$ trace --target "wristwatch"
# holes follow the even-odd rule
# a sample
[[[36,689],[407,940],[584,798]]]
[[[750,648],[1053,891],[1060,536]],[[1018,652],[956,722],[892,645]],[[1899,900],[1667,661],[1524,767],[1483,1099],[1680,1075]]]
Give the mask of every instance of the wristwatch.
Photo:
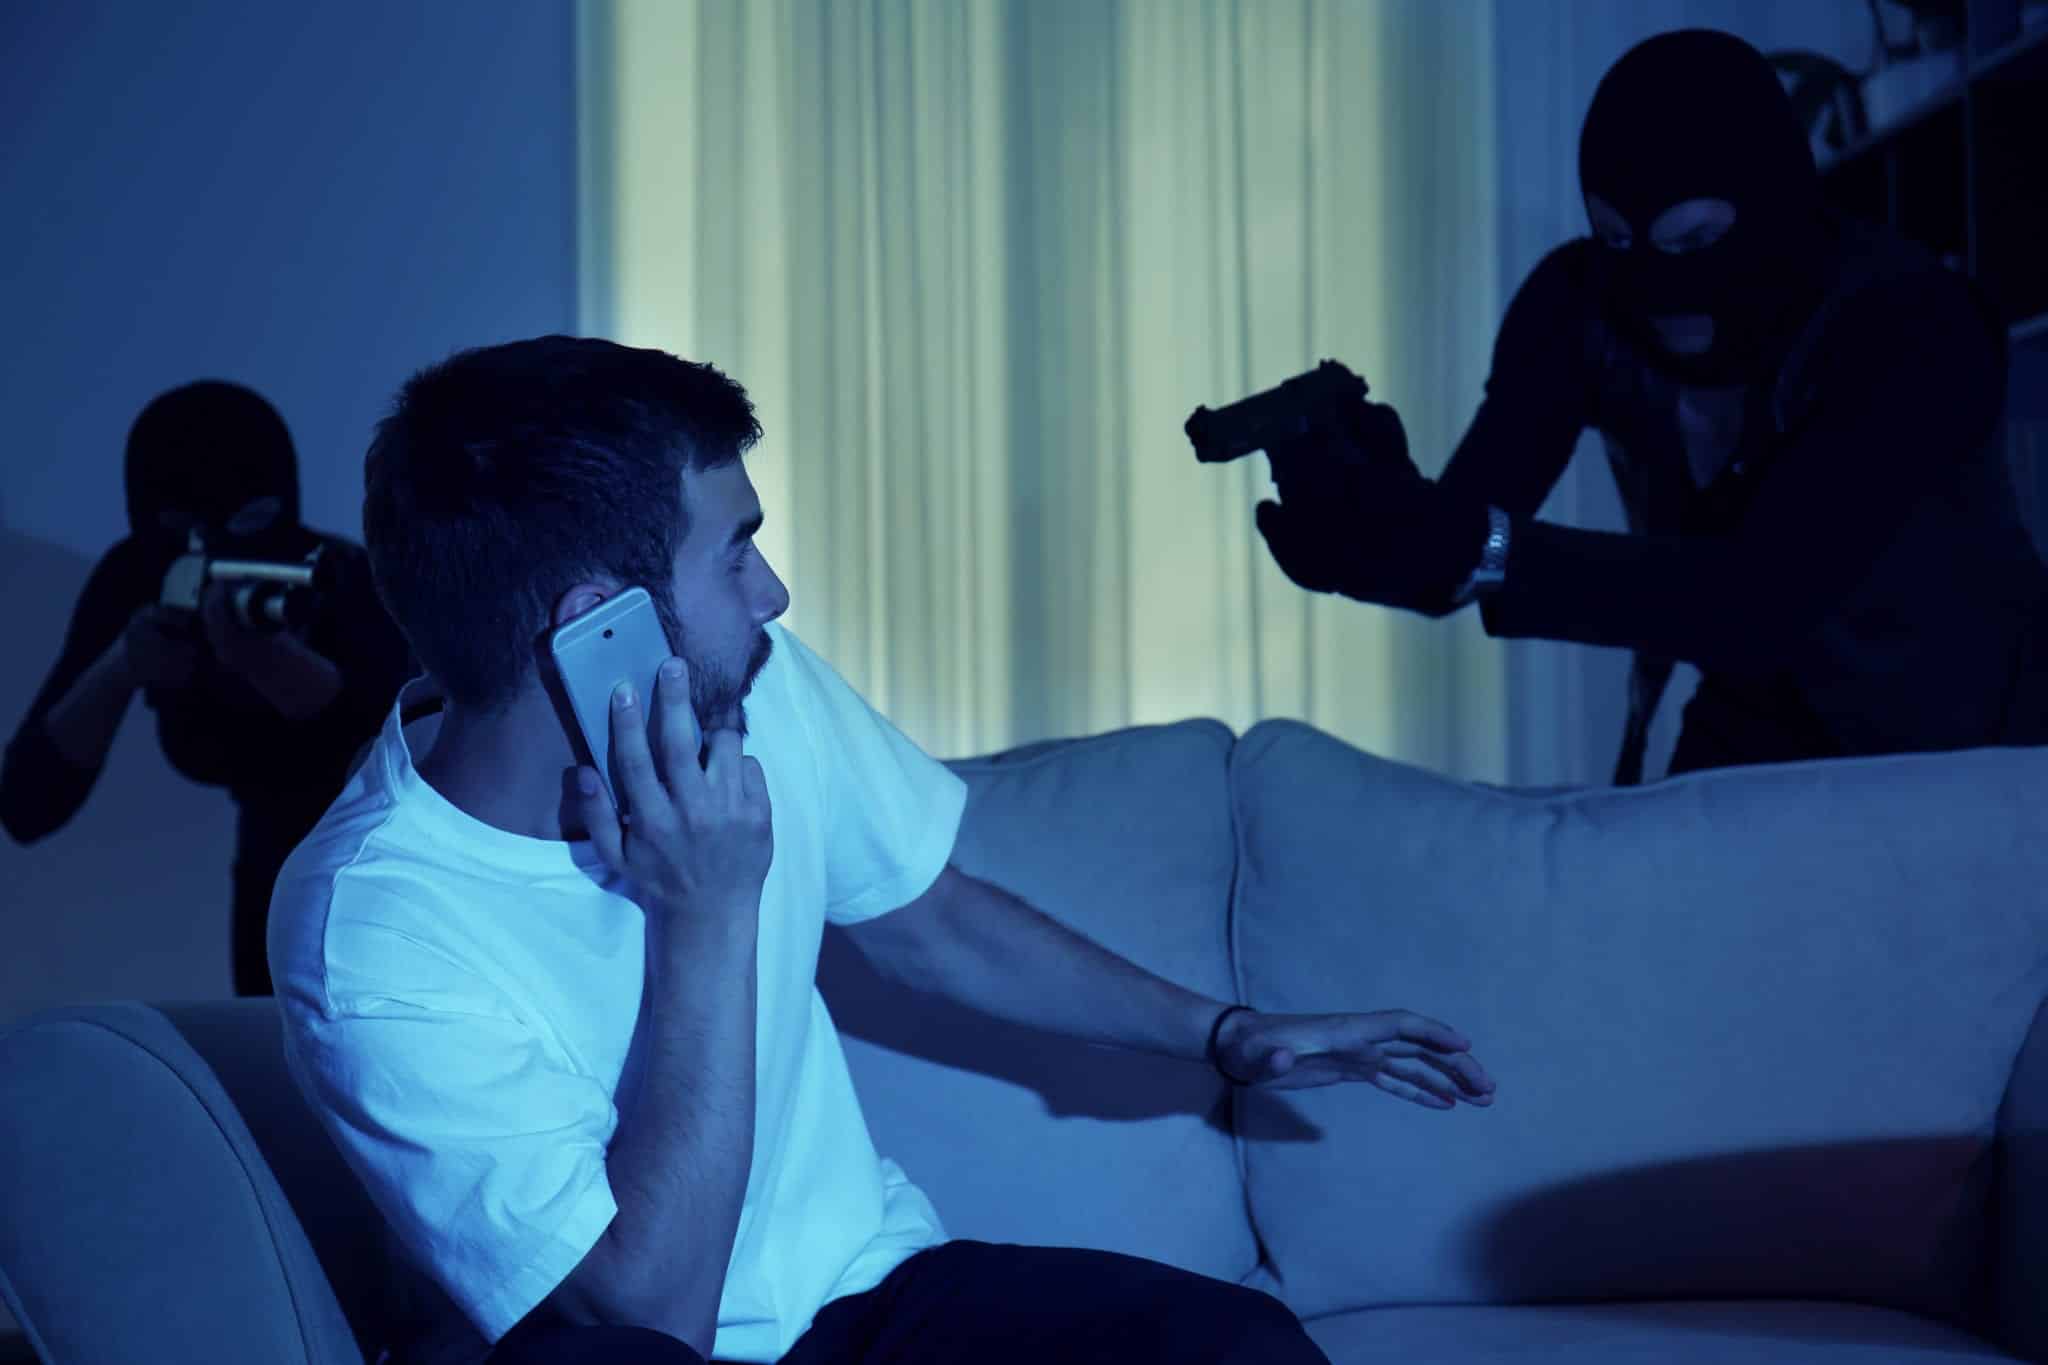
[[[1498,588],[1504,580],[1510,540],[1510,519],[1502,509],[1489,505],[1488,510],[1489,527],[1479,563],[1459,590],[1454,600],[1457,605],[1462,606]]]

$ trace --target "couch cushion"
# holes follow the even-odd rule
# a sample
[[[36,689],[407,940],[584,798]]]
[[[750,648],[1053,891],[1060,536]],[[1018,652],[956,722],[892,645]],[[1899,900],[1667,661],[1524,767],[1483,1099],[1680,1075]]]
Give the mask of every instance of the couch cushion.
[[[848,1059],[876,1144],[931,1196],[950,1234],[987,1240],[1085,1246],[1147,1256],[1221,1278],[1237,1279],[1257,1261],[1233,1144],[1222,1124],[1225,1086],[1208,1067],[1036,1034],[895,989],[870,972],[837,928],[827,930],[820,984],[845,1039]],[[1234,857],[1225,774],[1232,733],[1212,720],[1131,729],[950,764],[971,788],[955,863],[1163,976],[1220,998],[1230,991],[1224,929]]]
[[[1297,723],[1267,722],[1240,740],[1231,771],[1243,859],[1232,922],[1244,999],[1269,1011],[1410,1008],[1463,1029],[1500,1086],[1492,1109],[1424,1110],[1365,1086],[1244,1097],[1249,1200],[1286,1298],[1304,1315],[1379,1304],[1698,1296],[1844,1298],[1945,1315],[1963,1310],[1983,1246],[1988,1143],[2017,1048],[2048,985],[2048,750],[1997,750],[1726,770],[1638,788],[1531,797],[1481,788],[1373,757]]]
[[[312,1250],[242,1120],[213,1074],[161,1015],[145,1006],[125,1003],[45,1011],[0,1035],[0,1268],[22,1320],[49,1359],[64,1361],[226,1360],[361,1365],[362,1354]]]
[[[1621,1305],[1416,1307],[1355,1311],[1309,1320],[1305,1329],[1336,1365],[1427,1361],[1435,1365],[1480,1365],[1485,1362],[1543,1365],[1809,1365],[1815,1362],[1881,1365],[1908,1359],[1915,1365],[1957,1365],[2014,1359],[1982,1340],[1933,1321],[1905,1313],[1852,1305],[1794,1301],[1659,1302]]]

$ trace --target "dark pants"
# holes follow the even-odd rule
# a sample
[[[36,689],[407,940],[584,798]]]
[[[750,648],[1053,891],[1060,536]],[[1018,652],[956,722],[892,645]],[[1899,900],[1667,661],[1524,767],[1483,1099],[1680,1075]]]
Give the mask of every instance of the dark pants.
[[[1099,1251],[955,1240],[912,1255],[874,1289],[830,1302],[784,1357],[780,1365],[1149,1365],[1329,1365],[1290,1310],[1269,1294],[1142,1259]],[[703,1358],[675,1338],[648,1329],[609,1327],[521,1328],[500,1342],[485,1365],[704,1365]]]

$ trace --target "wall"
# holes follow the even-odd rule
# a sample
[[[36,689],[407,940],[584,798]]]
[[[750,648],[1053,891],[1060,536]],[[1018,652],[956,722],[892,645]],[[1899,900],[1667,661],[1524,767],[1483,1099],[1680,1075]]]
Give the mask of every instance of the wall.
[[[125,531],[120,460],[128,423],[154,393],[202,375],[240,380],[268,396],[286,417],[299,447],[306,521],[360,540],[361,463],[371,425],[409,371],[465,345],[575,327],[573,27],[567,0],[387,0],[321,8],[189,0],[179,5],[32,3],[0,7],[0,258],[14,334],[0,384],[9,431],[0,467],[0,573],[8,587],[9,637],[0,652],[0,735],[10,735],[56,654],[75,597],[95,559]],[[100,998],[191,998],[228,994],[227,913],[233,810],[224,793],[183,782],[164,764],[140,702],[132,706],[95,792],[71,824],[28,849],[0,838],[0,1024],[50,1004]]]

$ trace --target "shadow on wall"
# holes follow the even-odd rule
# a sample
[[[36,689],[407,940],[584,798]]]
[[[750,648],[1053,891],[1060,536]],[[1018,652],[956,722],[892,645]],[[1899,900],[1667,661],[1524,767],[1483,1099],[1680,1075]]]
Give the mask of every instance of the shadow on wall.
[[[132,702],[96,787],[71,822],[27,848],[0,834],[0,927],[8,947],[0,956],[0,1025],[49,1006],[110,999],[160,1000],[223,997],[230,994],[228,931],[235,810],[225,791],[195,785],[172,770],[158,747],[153,716],[138,699]],[[70,550],[8,528],[0,518],[0,580],[27,590],[10,593],[6,666],[0,669],[0,743],[11,737],[61,647],[68,620],[93,563]]]

